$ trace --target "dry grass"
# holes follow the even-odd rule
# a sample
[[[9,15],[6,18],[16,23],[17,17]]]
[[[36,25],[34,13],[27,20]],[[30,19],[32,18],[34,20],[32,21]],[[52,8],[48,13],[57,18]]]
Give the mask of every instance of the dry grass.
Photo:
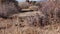
[[[57,1],[53,2],[52,0],[52,2],[51,1],[47,2],[41,2],[40,4],[41,6],[39,7],[41,7],[39,11],[26,12],[17,14],[15,14],[9,17],[12,17],[12,19],[8,19],[0,18],[0,34],[60,34],[60,4],[59,6],[60,3]],[[43,5],[44,5],[44,6],[43,7]]]

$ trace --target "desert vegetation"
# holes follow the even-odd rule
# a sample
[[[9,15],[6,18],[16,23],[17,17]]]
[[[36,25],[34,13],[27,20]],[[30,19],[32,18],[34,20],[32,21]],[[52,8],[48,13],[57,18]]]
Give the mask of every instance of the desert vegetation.
[[[0,0],[0,17],[9,17],[11,15],[15,13],[16,13],[20,12],[18,10],[18,2],[14,0]]]
[[[49,1],[51,0],[47,1],[39,1],[41,2],[29,1],[28,0],[25,2],[19,2],[19,3],[15,0],[0,0],[0,34],[60,34],[60,0],[56,0],[52,1],[53,0]]]

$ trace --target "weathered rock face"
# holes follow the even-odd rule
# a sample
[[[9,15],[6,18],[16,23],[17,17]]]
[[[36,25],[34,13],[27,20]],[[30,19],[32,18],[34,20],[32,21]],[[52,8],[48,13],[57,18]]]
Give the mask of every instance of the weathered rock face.
[[[7,17],[13,14],[18,12],[18,8],[17,10],[18,6],[18,5],[16,1],[14,0],[0,0],[0,17]]]

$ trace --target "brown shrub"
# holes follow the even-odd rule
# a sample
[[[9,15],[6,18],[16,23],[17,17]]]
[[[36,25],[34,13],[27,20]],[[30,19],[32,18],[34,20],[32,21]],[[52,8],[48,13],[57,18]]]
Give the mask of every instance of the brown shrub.
[[[18,5],[17,1],[13,0],[0,0],[0,17],[7,17],[13,14],[18,12],[18,8],[17,10],[18,7]]]
[[[60,13],[60,7],[59,9],[60,4],[59,6],[60,3],[56,1],[50,1],[46,2],[47,3],[43,6],[42,6],[41,12],[42,10],[43,14],[45,14],[45,16],[47,16],[49,20],[48,23],[60,23],[60,21],[58,17],[59,17]],[[42,3],[42,5],[43,5],[43,4]]]
[[[41,13],[43,12],[37,11],[32,11],[34,12],[29,12],[17,14],[18,15],[13,15],[13,18],[16,18],[17,17],[18,19],[18,23],[22,23],[19,25],[24,27],[25,26],[31,26],[38,27],[47,25],[48,24],[47,20],[48,21],[47,17],[43,14]],[[15,17],[15,16],[16,16],[16,17]],[[16,20],[17,20],[17,19],[16,19]]]

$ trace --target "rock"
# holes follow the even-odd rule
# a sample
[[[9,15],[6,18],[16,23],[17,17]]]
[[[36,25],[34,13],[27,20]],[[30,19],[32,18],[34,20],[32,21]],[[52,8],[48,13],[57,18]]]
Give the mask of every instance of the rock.
[[[29,3],[25,2],[21,2],[18,4],[21,9],[26,9],[31,5]]]
[[[40,7],[36,6],[30,6],[28,9],[35,11],[38,11],[38,8]]]

